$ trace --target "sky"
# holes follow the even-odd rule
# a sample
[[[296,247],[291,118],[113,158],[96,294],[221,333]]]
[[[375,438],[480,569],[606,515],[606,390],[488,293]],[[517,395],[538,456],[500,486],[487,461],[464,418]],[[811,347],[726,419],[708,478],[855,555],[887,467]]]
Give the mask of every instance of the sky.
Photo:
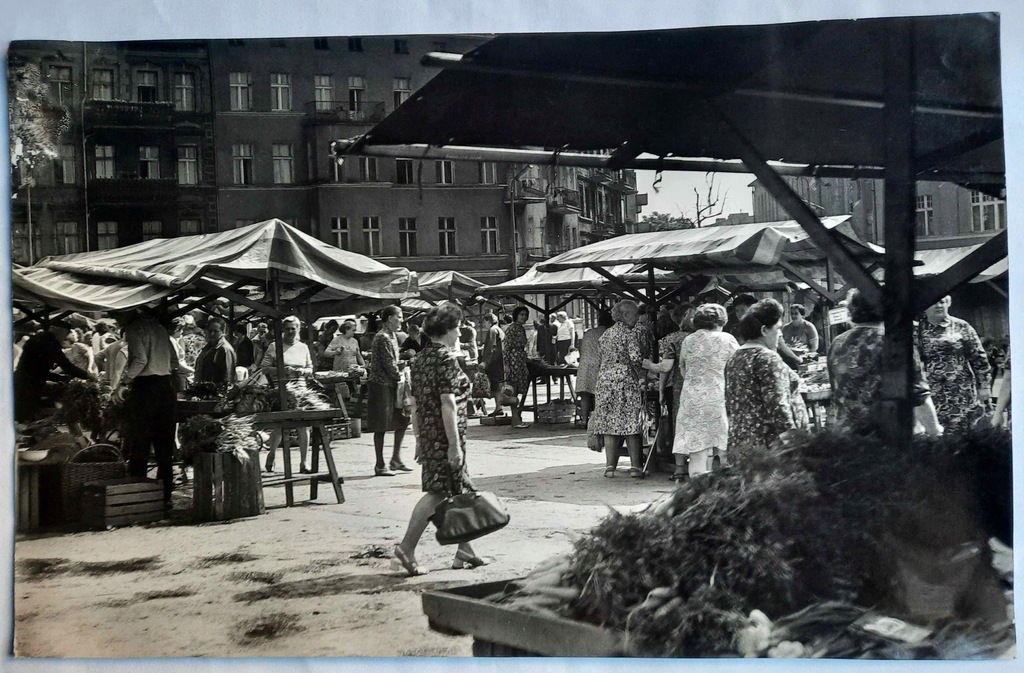
[[[653,186],[657,173],[654,171],[636,170],[638,193],[648,193],[648,205],[641,210],[640,217],[656,212],[683,216],[692,219],[697,207],[697,197],[693,189],[699,190],[702,203],[706,202],[710,181],[714,181],[714,191],[720,195],[721,216],[742,212],[752,214],[751,189],[747,186],[756,178],[752,174],[740,173],[722,173],[708,174],[697,172],[664,171],[656,192]]]

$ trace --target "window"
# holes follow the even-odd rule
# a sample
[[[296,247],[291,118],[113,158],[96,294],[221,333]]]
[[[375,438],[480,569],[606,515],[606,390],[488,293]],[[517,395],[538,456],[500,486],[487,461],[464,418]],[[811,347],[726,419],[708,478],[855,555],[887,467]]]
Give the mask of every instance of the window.
[[[159,151],[158,147],[152,146],[142,146],[139,150],[139,177],[142,179],[157,179],[160,177],[159,166]]]
[[[185,219],[179,221],[179,235],[197,235],[202,233],[201,228],[201,221],[197,219]]]
[[[401,256],[417,256],[416,222],[416,218],[399,218],[399,228],[400,250]]]
[[[233,166],[233,182],[237,185],[249,185],[253,184],[253,153],[252,146],[248,144],[237,144],[232,146]]]
[[[329,50],[329,46],[327,38],[314,38],[314,49],[319,50]]]
[[[358,37],[348,37],[348,51],[353,52],[363,52],[363,47],[362,38]]]
[[[409,54],[408,45],[408,41],[405,39],[394,39],[394,54]]]
[[[314,91],[315,107],[317,111],[329,111],[333,109],[334,103],[333,76],[329,75],[316,75],[314,78]]]
[[[413,184],[414,180],[413,173],[413,160],[407,159],[396,159],[396,184]]]
[[[195,111],[195,84],[194,75],[190,73],[175,73],[174,78],[174,110],[181,112],[190,112]]]
[[[971,193],[971,217],[972,231],[978,232],[999,230],[1006,227],[1006,205],[1005,201],[981,192],[974,189]]]
[[[72,221],[56,222],[58,254],[69,254],[81,252],[82,248],[78,222]]]
[[[111,221],[102,221],[97,223],[97,250],[104,250],[118,247],[118,223]]]
[[[198,169],[197,146],[179,146],[177,149],[177,172],[178,184],[183,185],[194,185],[198,184]]]
[[[377,159],[373,157],[360,157],[359,160],[360,180],[364,182],[374,182],[378,180]]]
[[[114,147],[107,145],[97,145],[94,150],[95,156],[95,179],[114,179]]]
[[[62,144],[59,148],[57,157],[54,162],[55,173],[54,177],[57,184],[74,184],[76,180],[75,171],[76,164],[75,157],[75,146],[71,144]]]
[[[274,144],[272,149],[273,161],[274,184],[292,184],[294,181],[293,166],[293,146],[289,144]]]
[[[47,70],[47,78],[50,88],[50,94],[53,101],[57,104],[63,106],[72,103],[72,71],[70,67],[66,66],[60,66],[50,65]]]
[[[291,110],[291,95],[290,74],[284,73],[273,73],[271,76],[271,111],[287,111]]]
[[[348,250],[350,245],[349,238],[348,219],[341,217],[333,217],[331,220],[331,233],[333,237],[335,246],[341,249]]]
[[[22,222],[20,223],[12,223],[11,233],[12,259],[15,262],[21,264],[31,264],[38,260],[40,255],[42,239],[41,232],[39,227],[35,227],[32,238],[32,246],[30,251],[29,244],[28,228],[27,223]]]
[[[251,73],[245,72],[232,72],[229,77],[230,85],[230,109],[236,111],[247,111],[252,109],[251,92]]]
[[[916,235],[921,237],[932,235],[933,219],[933,197],[930,195],[920,195],[916,197]]]
[[[158,220],[156,221],[142,221],[142,240],[146,241],[163,237],[163,223]]]
[[[393,99],[394,107],[396,108],[406,101],[409,97],[411,93],[411,79],[407,77],[397,77],[393,79]]]
[[[497,223],[497,218],[492,216],[487,217],[481,217],[481,250],[483,254],[499,254],[499,243]]]
[[[156,71],[142,70],[137,72],[136,97],[136,102],[156,102],[158,98],[157,95],[157,75]]]
[[[436,184],[453,184],[453,163],[449,160],[439,160],[435,162]]]
[[[94,69],[92,72],[92,86],[91,97],[96,100],[113,100],[113,70],[107,69]]]
[[[496,163],[492,162],[481,162],[479,166],[480,184],[496,184],[497,168]]]
[[[438,219],[439,243],[439,254],[443,256],[456,255],[456,226],[454,217],[442,217]]]
[[[365,99],[365,81],[363,77],[359,76],[352,76],[348,78],[349,116],[353,119],[361,119],[364,113]]]
[[[381,246],[379,217],[363,217],[364,250],[365,254],[372,256],[381,254]]]

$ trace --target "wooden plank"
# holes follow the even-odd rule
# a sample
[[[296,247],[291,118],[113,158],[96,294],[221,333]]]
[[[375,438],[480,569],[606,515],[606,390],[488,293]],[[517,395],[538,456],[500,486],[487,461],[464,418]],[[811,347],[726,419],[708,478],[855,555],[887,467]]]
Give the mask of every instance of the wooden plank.
[[[157,497],[162,497],[162,485],[157,482],[150,484],[138,484],[118,486],[103,486],[101,482],[90,482],[83,490],[83,494],[90,494],[94,493],[104,495],[108,498],[118,498],[144,496]]]
[[[633,288],[623,281],[609,272],[605,268],[595,265],[590,265],[589,268],[605,278],[612,287],[620,292],[621,294],[642,304],[646,304],[648,301],[647,297]]]
[[[158,480],[135,477],[121,477],[121,478],[98,480],[87,482],[83,485],[83,489],[92,488],[101,488],[120,493],[137,491],[149,487],[160,489],[160,483]]]
[[[912,388],[913,331],[915,282],[913,272],[916,237],[915,128],[912,111],[915,84],[913,71],[914,39],[908,27],[894,25],[884,40],[885,60],[886,105],[884,111],[886,179],[884,184],[885,294],[884,312],[885,334],[883,350],[884,373],[882,380],[882,400],[886,408],[881,416],[894,446],[908,446],[912,440],[914,420],[910,392]],[[851,280],[843,270],[844,278]]]
[[[545,656],[582,657],[603,657],[621,654],[623,647],[622,638],[615,632],[577,621],[549,617],[516,610],[490,602],[441,591],[427,591],[422,596],[423,612],[431,622],[455,631],[471,635],[475,638],[513,647]]]
[[[145,523],[150,523],[162,520],[166,517],[162,511],[143,514],[136,514],[125,516],[112,517],[108,518],[104,522],[106,526],[114,527]]]
[[[124,505],[112,506],[108,504],[100,510],[105,518],[153,512],[162,512],[164,508],[162,499],[159,501],[154,501],[130,505]]]
[[[120,495],[112,495],[98,491],[83,493],[83,503],[86,498],[92,500],[98,500],[108,505],[128,505],[145,502],[159,502],[163,501],[162,487],[160,490],[140,493],[131,493]]]
[[[272,306],[250,299],[246,296],[219,286],[202,277],[193,281],[195,287],[216,296],[225,298],[248,307],[273,318],[284,318],[285,314]]]

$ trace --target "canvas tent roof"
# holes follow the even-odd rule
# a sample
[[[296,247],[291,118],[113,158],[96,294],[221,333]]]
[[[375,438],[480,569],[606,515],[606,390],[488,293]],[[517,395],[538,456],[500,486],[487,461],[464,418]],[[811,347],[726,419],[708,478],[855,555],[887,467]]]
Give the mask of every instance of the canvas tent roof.
[[[423,272],[418,274],[419,300],[432,304],[451,299],[462,299],[472,297],[484,284],[459,272],[447,270],[446,271]]]
[[[812,243],[807,234],[796,221],[773,222],[632,234],[605,240],[565,252],[539,265],[541,270],[558,270],[588,266],[609,266],[626,263],[648,263],[660,268],[672,268],[691,273],[762,271],[783,261],[798,264],[825,260],[826,254]],[[877,256],[877,252],[859,241],[852,229],[849,215],[822,218],[824,226],[838,232],[849,249],[859,256]]]
[[[59,309],[90,311],[126,309],[150,303],[171,295],[197,281],[204,280],[222,286],[249,280],[255,286],[265,283],[273,270],[278,272],[281,285],[294,289],[323,285],[316,299],[347,303],[363,308],[370,304],[386,304],[417,294],[416,275],[406,269],[389,267],[370,258],[330,246],[275,218],[241,228],[212,234],[153,240],[121,248],[45,258],[33,266],[16,268],[12,272],[12,290],[15,300],[35,302]]]
[[[921,264],[914,269],[915,276],[924,277],[937,275],[947,270],[976,249],[980,248],[980,244],[976,245],[926,250],[919,250],[915,252],[915,258]],[[995,263],[973,278],[970,282],[983,282],[997,278],[1007,273],[1009,268],[1009,259],[1005,257],[1000,261]]]

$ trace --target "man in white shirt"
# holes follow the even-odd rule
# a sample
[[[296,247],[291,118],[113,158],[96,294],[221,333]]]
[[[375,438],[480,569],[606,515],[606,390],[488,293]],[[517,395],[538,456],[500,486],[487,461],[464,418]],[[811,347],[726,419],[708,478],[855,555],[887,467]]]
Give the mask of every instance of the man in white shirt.
[[[566,364],[565,357],[575,345],[575,340],[576,336],[574,323],[568,319],[568,314],[564,311],[559,311],[556,315],[557,326],[556,331],[556,360],[555,364],[561,366]]]

